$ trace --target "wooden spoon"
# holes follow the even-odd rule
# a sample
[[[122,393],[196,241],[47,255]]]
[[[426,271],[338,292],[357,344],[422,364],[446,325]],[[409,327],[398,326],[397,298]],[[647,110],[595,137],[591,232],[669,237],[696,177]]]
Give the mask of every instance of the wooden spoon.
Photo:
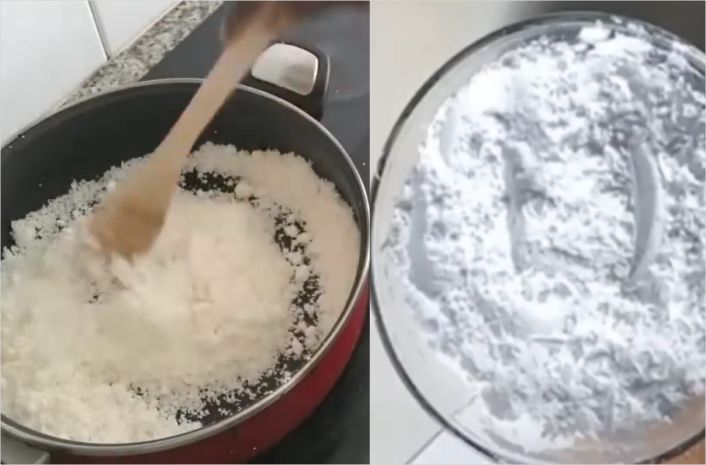
[[[224,51],[205,80],[166,137],[146,161],[112,192],[108,194],[89,219],[88,230],[96,240],[100,251],[107,256],[117,254],[129,260],[149,249],[162,228],[171,199],[176,189],[183,165],[197,138],[251,67],[258,56],[281,31],[295,18],[286,2],[253,2],[246,14],[238,15],[237,21],[231,19],[226,27],[227,41]]]

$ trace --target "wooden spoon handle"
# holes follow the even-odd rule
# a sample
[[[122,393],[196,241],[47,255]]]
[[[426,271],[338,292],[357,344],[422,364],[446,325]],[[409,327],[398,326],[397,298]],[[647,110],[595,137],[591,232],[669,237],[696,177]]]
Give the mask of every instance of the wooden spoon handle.
[[[255,21],[246,33],[241,34],[234,40],[230,42],[203,83],[166,137],[156,150],[154,154],[155,161],[159,160],[165,172],[178,177],[184,160],[191,150],[198,137],[251,67],[258,56],[274,38],[274,32]]]

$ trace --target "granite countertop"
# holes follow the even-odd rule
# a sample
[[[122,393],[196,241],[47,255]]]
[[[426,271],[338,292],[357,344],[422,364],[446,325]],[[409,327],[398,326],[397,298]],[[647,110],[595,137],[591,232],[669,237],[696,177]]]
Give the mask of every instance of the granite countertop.
[[[188,0],[180,2],[175,6],[123,51],[112,57],[86,80],[59,105],[64,106],[91,95],[139,81],[145,74],[221,5],[222,1],[202,1]]]

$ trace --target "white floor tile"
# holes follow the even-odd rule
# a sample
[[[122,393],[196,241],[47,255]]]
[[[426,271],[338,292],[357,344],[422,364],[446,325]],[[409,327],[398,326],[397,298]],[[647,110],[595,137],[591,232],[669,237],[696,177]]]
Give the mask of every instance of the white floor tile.
[[[439,424],[423,410],[401,382],[388,358],[373,321],[371,344],[371,398],[370,402],[371,416],[370,422],[371,446],[370,456],[372,464],[403,464],[431,437],[440,429]]]

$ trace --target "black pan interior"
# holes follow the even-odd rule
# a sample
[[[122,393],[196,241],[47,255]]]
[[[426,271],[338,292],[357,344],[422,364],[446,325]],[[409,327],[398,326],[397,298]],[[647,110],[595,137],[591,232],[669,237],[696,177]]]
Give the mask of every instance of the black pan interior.
[[[53,115],[14,139],[2,149],[1,220],[2,247],[12,244],[10,223],[39,208],[50,200],[67,192],[73,180],[96,179],[111,167],[131,158],[142,156],[154,150],[194,94],[198,84],[171,82],[123,89],[82,102]],[[299,112],[262,93],[242,88],[227,102],[198,141],[196,147],[207,141],[232,145],[245,150],[276,149],[282,152],[294,152],[310,160],[318,175],[334,183],[341,196],[352,208],[364,241],[368,241],[367,234],[365,201],[353,167],[345,158],[339,146],[314,123]],[[235,394],[235,400],[210,403],[201,419],[204,424],[210,424],[231,415],[263,398],[282,384],[281,372],[294,373],[304,365],[311,354],[305,352],[300,359],[280,357],[273,376],[264,376],[253,388],[257,395]],[[239,180],[230,180],[217,176],[198,177],[188,172],[182,186],[191,189],[215,189],[231,193]],[[318,293],[318,279],[312,275],[295,301],[298,306],[315,300]],[[279,226],[274,236],[281,248],[291,250],[295,247]],[[256,206],[257,198],[250,198],[249,202]],[[365,252],[361,247],[361,264]]]

